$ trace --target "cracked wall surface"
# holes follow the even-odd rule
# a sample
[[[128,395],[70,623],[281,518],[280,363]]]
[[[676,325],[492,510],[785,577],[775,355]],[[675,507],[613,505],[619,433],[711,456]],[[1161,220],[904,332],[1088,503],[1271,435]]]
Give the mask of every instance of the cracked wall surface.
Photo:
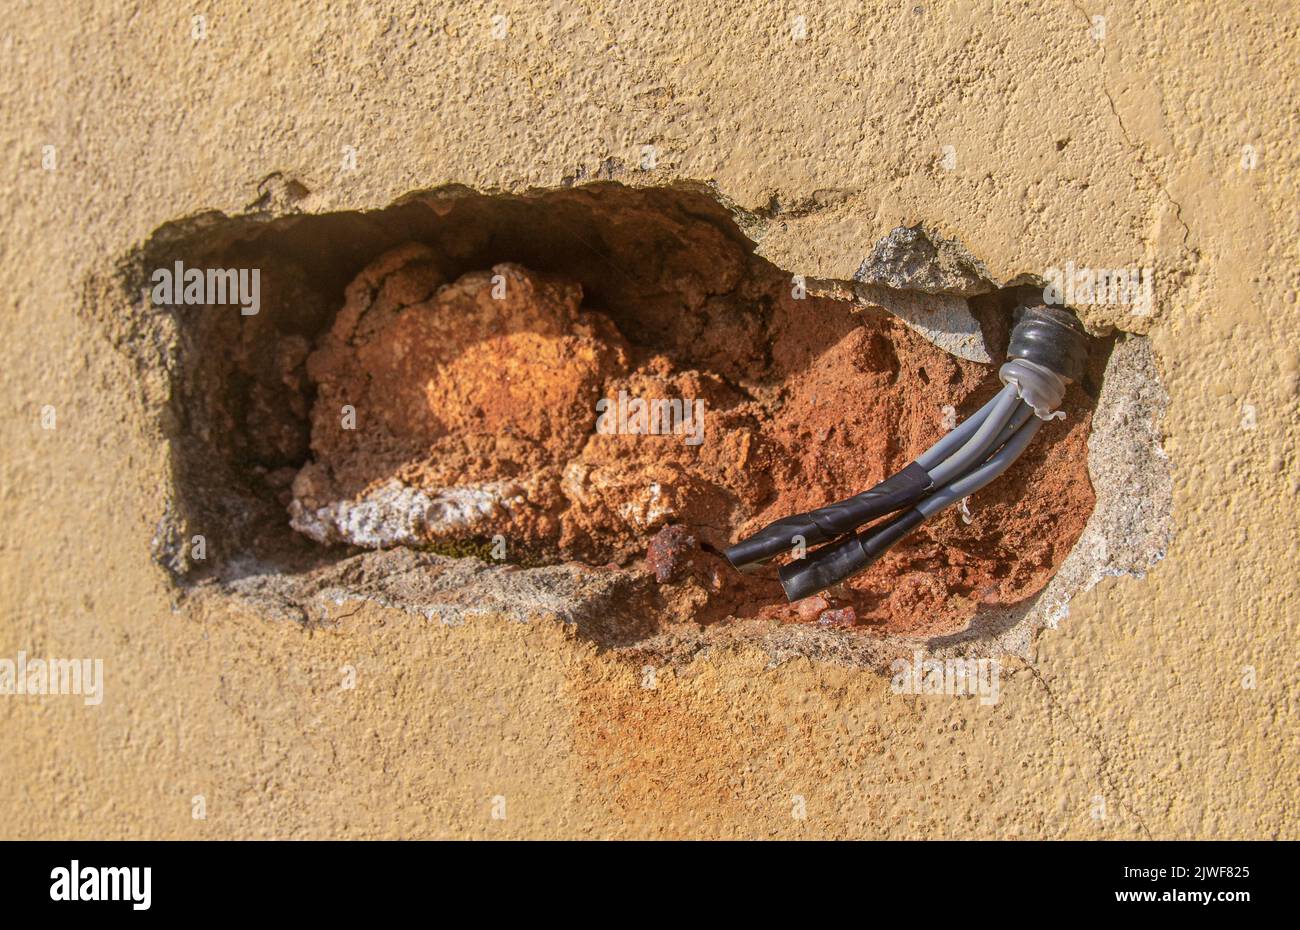
[[[828,655],[882,668],[912,649],[1021,654],[1045,616],[1038,597],[1090,522],[1108,527],[1141,502],[1154,539],[1165,537],[1171,494],[1143,476],[1168,473],[1156,429],[1163,397],[1142,336],[1116,356],[1113,336],[1094,339],[1087,366],[1054,422],[1006,477],[908,538],[876,566],[835,590],[788,605],[774,569],[738,573],[720,555],[729,542],[780,516],[843,498],[895,471],[996,391],[1013,308],[1034,289],[995,287],[957,242],[902,226],[880,240],[851,282],[818,282],[835,296],[811,297],[792,275],[759,258],[718,197],[704,185],[636,188],[608,181],[513,195],[483,196],[455,186],[403,197],[396,206],[364,213],[218,216],[167,223],[121,263],[121,298],[91,310],[109,340],[135,362],[140,383],[161,372],[168,380],[167,403],[150,411],[166,439],[170,487],[164,490],[152,550],[185,594],[239,596],[276,615],[318,618],[317,596],[369,597],[382,587],[384,604],[449,621],[479,601],[501,605],[506,616],[532,617],[537,605],[516,585],[522,568],[552,610],[600,645],[683,659],[710,644],[699,628],[755,617],[770,622],[754,641],[783,653]],[[140,303],[141,284],[180,261],[183,267],[256,266],[262,282],[258,314],[228,313],[221,304]],[[601,432],[597,398],[622,409],[626,398],[690,397],[690,431],[647,438]],[[1132,545],[1103,537],[1092,542],[1094,573],[1071,572],[1052,588],[1057,611],[1100,571],[1130,571]],[[1109,495],[1095,514],[1090,460],[1104,460],[1117,443],[1131,448],[1111,471],[1111,484],[1135,484],[1129,496]],[[1131,444],[1126,422],[1092,433],[1092,413],[1099,401],[1151,426]],[[820,624],[877,641],[808,637],[784,624]],[[467,576],[452,556],[480,558],[496,569]],[[365,562],[367,583],[349,587],[350,565]],[[1164,552],[1161,541],[1137,559],[1145,566]],[[402,585],[385,585],[386,565],[402,572]],[[586,601],[556,599],[558,590],[589,593]],[[601,571],[623,572],[616,584],[590,576]],[[412,564],[399,546],[431,555]],[[357,549],[390,550],[364,560]],[[617,588],[617,602],[595,594]]]
[[[0,39],[8,237],[0,254],[6,336],[0,368],[0,652],[103,658],[104,702],[0,697],[0,835],[58,837],[397,836],[1296,837],[1296,546],[1299,235],[1294,207],[1297,17],[1288,5],[1099,8],[1066,2],[1025,11],[989,1],[808,9],[805,38],[793,39],[787,5],[741,3],[665,5],[632,1],[613,12],[577,3],[466,5],[435,11],[398,3],[343,10],[210,8],[204,39],[192,38],[192,11],[171,5],[8,10]],[[1159,372],[1164,416],[1155,423],[1118,400],[1096,412],[1164,450],[1173,480],[1147,474],[1141,493],[1172,495],[1172,527],[1136,515],[1090,523],[1058,577],[1085,591],[1065,605],[1044,591],[1038,634],[1005,650],[998,701],[895,692],[888,677],[840,662],[825,630],[796,645],[716,641],[678,661],[649,645],[629,663],[551,617],[572,596],[617,605],[624,591],[520,576],[509,604],[474,595],[474,563],[461,560],[425,616],[391,608],[414,573],[350,564],[345,584],[319,584],[308,622],[263,600],[182,599],[152,558],[168,464],[163,429],[150,415],[169,398],[170,343],[125,316],[104,316],[120,295],[111,265],[176,217],[248,213],[269,218],[370,209],[449,183],[514,194],[604,178],[640,188],[689,181],[712,189],[771,263],[806,276],[810,290],[883,303],[899,266],[879,243],[904,228],[962,248],[936,261],[935,294],[1016,284],[1065,265],[1151,269],[1154,306],[1080,306],[1091,330],[1129,332],[1130,372]],[[1088,459],[1097,498],[1123,495],[1124,445]],[[979,352],[960,326],[917,316],[961,352]],[[239,582],[254,591],[268,582],[252,565]],[[492,15],[509,16],[508,37],[492,38]],[[491,819],[492,797],[507,797],[509,818]],[[132,352],[157,356],[143,378]],[[537,610],[505,620],[519,602]]]

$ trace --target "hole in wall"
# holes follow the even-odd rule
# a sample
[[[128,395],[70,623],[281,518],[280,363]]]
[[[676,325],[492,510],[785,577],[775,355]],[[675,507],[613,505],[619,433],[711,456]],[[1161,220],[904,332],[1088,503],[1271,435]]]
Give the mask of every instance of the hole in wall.
[[[169,447],[172,483],[154,551],[182,589],[236,593],[289,616],[311,620],[317,603],[363,597],[452,622],[476,611],[563,615],[603,645],[624,647],[721,628],[797,628],[835,637],[959,638],[1041,593],[1083,532],[1095,501],[1086,463],[1089,426],[1112,344],[1099,339],[1087,376],[1065,398],[1066,421],[1049,423],[1014,470],[973,500],[968,517],[952,511],[926,525],[865,574],[825,596],[786,606],[772,570],[740,576],[718,554],[731,540],[783,515],[856,493],[905,464],[997,390],[996,367],[953,357],[880,306],[796,293],[791,274],[765,261],[710,190],[694,186],[637,189],[606,183],[515,195],[489,195],[454,187],[412,196],[384,210],[319,215],[199,217],[166,226],[124,264],[133,296],[158,267],[260,269],[260,309],[248,316],[232,305],[155,307],[135,299],[130,310],[167,329],[170,400],[158,416]],[[967,302],[993,357],[1002,358],[1017,290],[992,288]],[[636,421],[636,399],[678,418],[676,431]]]

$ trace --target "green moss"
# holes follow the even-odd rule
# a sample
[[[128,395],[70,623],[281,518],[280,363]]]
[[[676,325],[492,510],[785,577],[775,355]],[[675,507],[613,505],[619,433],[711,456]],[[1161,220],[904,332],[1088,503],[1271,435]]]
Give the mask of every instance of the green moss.
[[[491,538],[474,537],[462,540],[448,540],[410,547],[421,551],[443,556],[457,558],[473,557],[489,564],[508,564],[526,568],[540,567],[555,563],[556,559],[534,550],[508,544],[504,560],[493,556],[494,544]]]

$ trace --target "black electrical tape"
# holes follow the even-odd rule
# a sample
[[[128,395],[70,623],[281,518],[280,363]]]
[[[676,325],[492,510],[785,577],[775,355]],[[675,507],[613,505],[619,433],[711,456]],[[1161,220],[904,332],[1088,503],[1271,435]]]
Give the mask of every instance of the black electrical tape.
[[[781,519],[727,549],[724,555],[737,568],[765,561],[802,543],[807,548],[849,533],[868,522],[911,505],[922,498],[932,485],[929,473],[913,461],[902,470],[870,489],[852,497],[809,512]]]
[[[1077,318],[1069,310],[1045,305],[1024,305],[1018,309],[1007,352],[1009,359],[1017,358],[1036,363],[1071,381],[1078,381],[1083,371],[1088,353],[1088,336]]]
[[[789,601],[793,602],[812,595],[838,584],[868,567],[881,557],[888,549],[925,520],[925,516],[914,508],[895,517],[886,523],[864,534],[857,534],[813,552],[782,567],[778,572],[781,583]]]
[[[777,521],[726,549],[724,554],[734,567],[741,569],[766,561],[783,552],[789,551],[799,544],[810,546],[825,539],[821,529],[808,514],[797,514]]]

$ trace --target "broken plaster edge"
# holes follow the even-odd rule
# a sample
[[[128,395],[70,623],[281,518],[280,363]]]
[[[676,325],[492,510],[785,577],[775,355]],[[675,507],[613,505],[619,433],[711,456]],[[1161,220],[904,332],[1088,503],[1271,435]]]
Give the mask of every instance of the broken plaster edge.
[[[604,581],[593,584],[593,570],[575,563],[527,569],[410,551],[422,563],[407,570],[434,573],[434,597],[410,598],[396,586],[357,587],[346,580],[368,557],[383,558],[383,550],[351,556],[335,563],[334,569],[312,579],[280,576],[256,566],[196,585],[187,593],[216,592],[236,598],[271,616],[309,622],[329,622],[329,604],[363,601],[455,626],[472,617],[491,615],[519,621],[550,617],[575,626],[622,627],[628,632],[604,643],[617,651],[657,651],[687,661],[727,642],[759,646],[776,665],[798,657],[868,668],[920,648],[930,656],[1029,656],[1038,631],[1056,627],[1068,616],[1071,600],[1111,575],[1144,575],[1162,558],[1172,537],[1172,484],[1168,459],[1159,445],[1159,421],[1168,402],[1147,339],[1122,335],[1108,364],[1088,444],[1090,473],[1098,500],[1079,540],[1042,592],[1018,607],[981,613],[965,632],[938,638],[873,637],[830,630],[736,621],[728,626],[671,630],[639,636],[633,631],[644,628],[636,619],[598,617],[600,611],[611,607],[610,593],[635,583],[634,572],[604,571]],[[860,272],[853,281],[810,281],[808,290],[881,308],[950,354],[986,365],[992,361],[966,297],[899,277],[887,280]],[[1137,415],[1140,437],[1124,451],[1115,440],[1114,411]],[[736,206],[710,186],[714,199],[732,214],[744,235],[755,243],[753,223],[743,223]],[[1148,502],[1145,526],[1135,526],[1133,510],[1121,506],[1125,499]],[[241,218],[264,221],[284,212],[275,210],[250,211]],[[200,214],[186,222],[204,225],[214,221],[212,214]],[[501,583],[508,572],[514,583]],[[1133,540],[1144,541],[1134,552]]]

